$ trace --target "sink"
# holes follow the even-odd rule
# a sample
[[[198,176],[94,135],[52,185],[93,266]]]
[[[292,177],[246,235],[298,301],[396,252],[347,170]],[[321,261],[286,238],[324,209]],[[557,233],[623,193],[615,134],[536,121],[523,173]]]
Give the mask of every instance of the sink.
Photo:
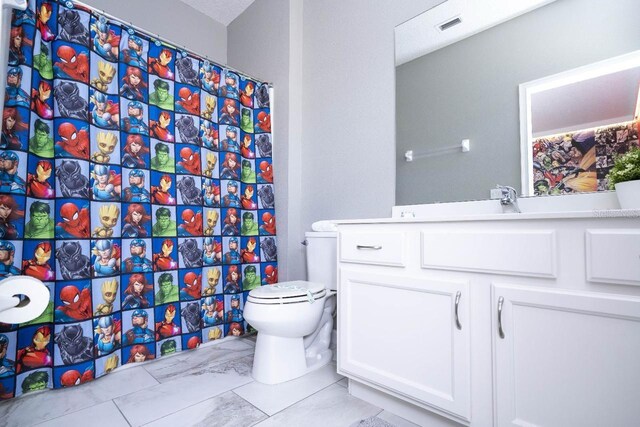
[[[568,219],[589,218],[612,218],[616,217],[633,218],[640,218],[640,210],[629,209],[625,210],[620,209],[615,192],[585,193],[573,195],[530,197],[524,197],[517,199],[521,213],[514,213],[510,207],[503,207],[498,199],[458,202],[425,204],[419,205],[401,205],[392,207],[392,216],[385,218],[351,219],[333,221],[336,225],[345,224],[369,224],[419,222],[456,222],[479,221]]]
[[[509,207],[503,207],[498,200],[486,200],[410,205],[393,206],[392,211],[392,218],[413,218],[418,219],[422,218],[495,215],[506,214],[514,215],[531,214],[558,214],[576,212],[604,211],[620,209],[615,192],[608,192],[586,193],[580,194],[556,196],[522,197],[517,199],[521,214],[514,213]]]

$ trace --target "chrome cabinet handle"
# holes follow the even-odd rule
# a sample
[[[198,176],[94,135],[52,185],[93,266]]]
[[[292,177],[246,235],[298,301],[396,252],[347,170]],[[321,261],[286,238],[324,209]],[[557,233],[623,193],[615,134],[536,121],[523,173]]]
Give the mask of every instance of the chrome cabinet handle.
[[[461,296],[461,292],[459,290],[456,294],[455,301],[455,318],[456,326],[458,330],[461,330],[462,328],[459,318],[458,310],[459,308],[459,304]]]
[[[504,299],[503,297],[499,297],[498,302],[498,329],[499,337],[504,340],[505,336],[502,325],[502,311],[503,307]]]
[[[365,249],[376,250],[381,250],[383,246],[379,245],[356,245],[357,249],[361,250]]]

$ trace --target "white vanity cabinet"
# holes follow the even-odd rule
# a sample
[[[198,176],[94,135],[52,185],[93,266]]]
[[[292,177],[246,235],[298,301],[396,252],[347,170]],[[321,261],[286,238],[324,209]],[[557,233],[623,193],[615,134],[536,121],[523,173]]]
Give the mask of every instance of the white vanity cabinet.
[[[380,274],[374,271],[364,271],[345,267],[340,269],[340,325],[340,370],[393,392],[411,401],[433,406],[466,419],[470,417],[470,343],[468,305],[468,283],[464,282],[430,280],[413,276]]]
[[[638,404],[640,377],[640,299],[595,293],[554,290],[496,284],[493,288],[493,310],[496,314],[494,357],[496,424],[500,426],[517,426],[528,425],[565,427],[570,426],[630,426],[640,424],[640,408]]]
[[[351,393],[421,425],[438,426],[464,425],[477,426],[628,426],[640,423],[640,307],[640,217],[598,218],[585,214],[580,217],[565,216],[541,220],[533,216],[504,220],[412,220],[352,221],[339,223],[338,268],[338,372],[350,378]]]

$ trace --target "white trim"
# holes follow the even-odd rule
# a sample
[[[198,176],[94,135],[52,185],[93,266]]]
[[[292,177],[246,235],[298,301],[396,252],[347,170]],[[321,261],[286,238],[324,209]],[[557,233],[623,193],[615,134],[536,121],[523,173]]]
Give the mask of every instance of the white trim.
[[[531,101],[531,95],[529,92],[529,84],[525,83],[519,85],[519,99],[520,106],[519,110],[520,120],[520,133],[521,173],[521,196],[529,196],[534,194],[533,189],[533,184],[532,159],[530,155],[532,151],[532,147]]]

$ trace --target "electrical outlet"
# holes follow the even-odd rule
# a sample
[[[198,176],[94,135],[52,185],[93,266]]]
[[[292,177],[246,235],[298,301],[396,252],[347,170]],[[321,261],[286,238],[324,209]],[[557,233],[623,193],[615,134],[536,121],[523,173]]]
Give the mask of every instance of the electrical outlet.
[[[490,190],[490,198],[493,199],[501,199],[502,197],[502,193],[501,189],[497,188],[495,188]]]

